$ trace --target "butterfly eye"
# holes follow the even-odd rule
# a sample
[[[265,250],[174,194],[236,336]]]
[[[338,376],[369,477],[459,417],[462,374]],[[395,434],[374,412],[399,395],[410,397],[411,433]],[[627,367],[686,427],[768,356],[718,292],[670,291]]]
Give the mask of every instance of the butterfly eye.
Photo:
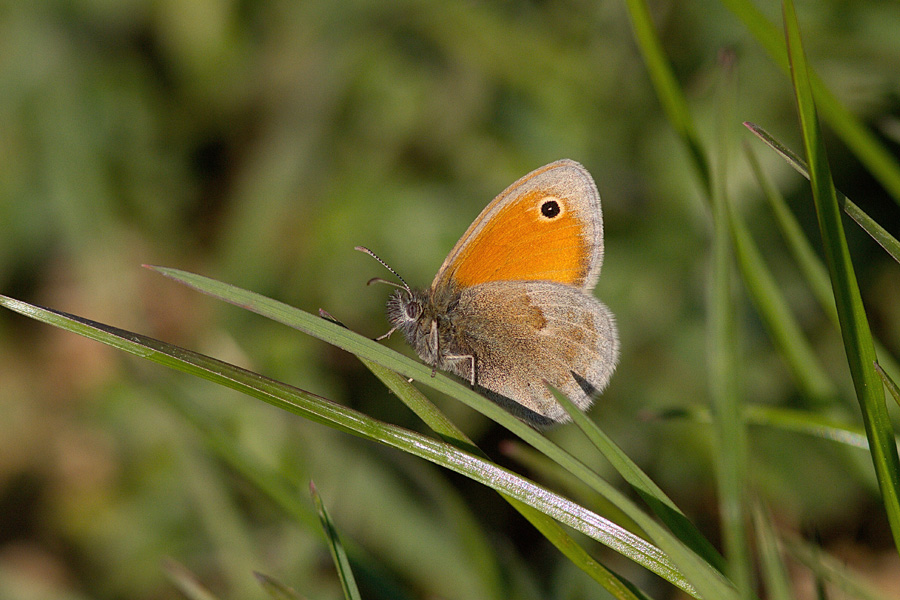
[[[542,216],[547,219],[552,219],[558,216],[562,212],[562,208],[556,198],[548,197],[541,202],[540,211]]]

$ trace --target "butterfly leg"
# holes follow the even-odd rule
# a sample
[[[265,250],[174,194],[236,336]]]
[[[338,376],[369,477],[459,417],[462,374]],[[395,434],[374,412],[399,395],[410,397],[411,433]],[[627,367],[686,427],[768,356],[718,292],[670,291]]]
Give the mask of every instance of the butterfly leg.
[[[476,378],[475,365],[476,363],[474,354],[467,354],[465,355],[448,355],[444,357],[445,360],[460,361],[466,360],[470,362],[468,377],[467,378],[474,389],[476,382]],[[456,370],[457,374],[464,377],[466,376],[460,370]]]

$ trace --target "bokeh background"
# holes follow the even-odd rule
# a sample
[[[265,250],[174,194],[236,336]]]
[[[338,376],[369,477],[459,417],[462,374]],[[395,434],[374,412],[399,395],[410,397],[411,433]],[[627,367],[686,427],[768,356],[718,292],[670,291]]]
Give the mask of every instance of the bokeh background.
[[[660,108],[632,36],[624,1],[571,0],[479,2],[82,0],[0,3],[0,292],[149,335],[233,362],[404,426],[422,427],[353,357],[301,334],[180,287],[141,266],[154,263],[198,272],[310,310],[325,308],[349,327],[374,337],[387,330],[382,306],[390,289],[364,283],[387,272],[353,246],[371,247],[414,285],[427,285],[450,247],[488,201],[519,176],[554,159],[573,157],[592,171],[602,195],[607,254],[597,293],[618,317],[623,349],[620,367],[592,416],[714,540],[718,540],[712,446],[706,425],[689,420],[647,419],[648,412],[707,404],[706,303],[711,221],[698,179]],[[595,598],[604,596],[493,493],[409,457],[339,434],[244,397],[4,311],[0,313],[0,596],[7,598],[179,598],[165,567],[173,559],[221,598],[263,598],[252,571],[267,572],[310,598],[339,598],[340,588],[315,523],[288,515],[221,461],[174,405],[198,406],[239,450],[295,484],[298,504],[307,505],[306,483],[313,478],[344,538],[372,560],[360,575],[367,598]],[[742,156],[743,120],[753,121],[800,150],[791,85],[737,20],[718,1],[649,2],[665,48],[705,140],[726,139],[730,191],[841,397],[835,413],[858,418],[840,339],[800,280]],[[789,433],[752,429],[753,483],[784,527],[815,539],[890,595],[900,588],[900,571],[866,454]],[[797,3],[810,62],[836,96],[894,150],[900,135],[900,10],[893,2],[819,0]],[[895,355],[900,354],[900,267],[850,225],[850,240],[873,329]],[[746,300],[741,303],[743,391],[750,402],[795,407],[807,406]],[[900,210],[833,137],[827,139],[837,186],[897,236]],[[772,152],[750,143],[813,240],[818,236],[808,186]],[[500,461],[505,433],[452,400],[434,400]],[[592,552],[662,598],[669,589],[604,548],[589,546]],[[489,548],[499,580],[466,538],[471,528]],[[570,426],[549,433],[575,452],[583,442]],[[759,9],[780,24],[780,3],[760,0]],[[399,338],[385,342],[409,354]],[[591,465],[614,479],[606,464]]]

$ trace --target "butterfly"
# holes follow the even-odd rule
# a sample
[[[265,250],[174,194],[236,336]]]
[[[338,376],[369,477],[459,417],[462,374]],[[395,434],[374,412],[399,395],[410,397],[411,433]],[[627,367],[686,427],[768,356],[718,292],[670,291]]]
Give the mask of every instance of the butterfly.
[[[594,180],[585,168],[573,160],[560,160],[536,169],[509,186],[483,210],[451,250],[428,289],[414,289],[368,249],[359,246],[389,269],[403,282],[387,301],[387,315],[392,327],[380,340],[399,330],[421,359],[438,369],[452,372],[523,420],[541,428],[571,419],[549,390],[547,384],[561,391],[582,410],[588,410],[595,396],[607,386],[619,358],[619,338],[613,314],[592,293],[599,276],[604,253],[603,228],[600,199]]]

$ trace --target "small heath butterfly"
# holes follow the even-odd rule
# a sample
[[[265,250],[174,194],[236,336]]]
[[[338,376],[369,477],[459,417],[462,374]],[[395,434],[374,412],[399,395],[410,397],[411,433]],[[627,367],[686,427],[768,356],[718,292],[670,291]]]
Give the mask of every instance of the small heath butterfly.
[[[438,369],[457,374],[494,401],[532,425],[546,426],[571,420],[544,383],[556,387],[584,411],[591,405],[594,395],[605,389],[618,360],[619,342],[614,317],[607,307],[591,295],[601,269],[604,245],[600,197],[592,177],[583,166],[571,160],[559,160],[531,172],[508,187],[482,211],[447,256],[428,290],[411,289],[393,270],[366,248],[358,248],[379,260],[403,282],[386,303],[391,329],[381,340],[399,329],[422,360]]]

